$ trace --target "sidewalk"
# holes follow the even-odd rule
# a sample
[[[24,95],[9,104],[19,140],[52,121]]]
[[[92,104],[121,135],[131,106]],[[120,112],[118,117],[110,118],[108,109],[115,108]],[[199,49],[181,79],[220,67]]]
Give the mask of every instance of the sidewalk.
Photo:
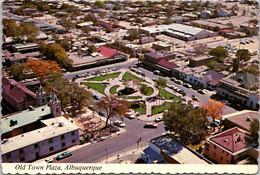
[[[124,152],[121,153],[116,155],[111,156],[106,159],[105,159],[98,163],[102,163],[117,164],[134,164],[137,159],[141,157],[141,154],[142,150],[146,147],[144,146],[142,147],[137,148],[139,149],[134,149]]]

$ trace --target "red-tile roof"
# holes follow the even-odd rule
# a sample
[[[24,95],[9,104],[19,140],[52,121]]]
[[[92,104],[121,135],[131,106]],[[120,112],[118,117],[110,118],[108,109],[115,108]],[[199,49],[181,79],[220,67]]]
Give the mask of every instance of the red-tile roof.
[[[98,48],[97,51],[98,53],[104,56],[109,58],[113,57],[117,52],[118,54],[117,50],[103,46],[102,46]]]
[[[158,64],[167,68],[172,69],[177,66],[176,65],[176,64],[170,62],[164,59],[161,59],[158,63]]]
[[[247,144],[244,138],[249,136],[244,132],[243,132],[239,129],[235,127],[236,128],[233,128],[215,136],[216,137],[212,137],[210,140],[214,142],[228,150],[234,153],[242,149],[247,147]]]
[[[18,102],[23,102],[26,94],[34,98],[36,98],[36,94],[31,91],[28,89],[26,87],[23,82],[16,82],[15,80],[4,77],[2,79],[3,86],[2,84],[4,90],[5,90],[7,94],[11,96],[12,98]]]

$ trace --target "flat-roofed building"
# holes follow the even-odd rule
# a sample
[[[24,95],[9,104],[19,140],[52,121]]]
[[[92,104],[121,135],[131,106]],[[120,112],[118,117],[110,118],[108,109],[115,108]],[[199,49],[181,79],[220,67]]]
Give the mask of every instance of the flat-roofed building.
[[[75,25],[79,28],[81,28],[86,26],[90,26],[93,25],[93,22],[89,21],[87,22],[80,23]]]
[[[35,43],[21,43],[19,44],[14,44],[10,47],[16,52],[26,52],[37,51],[39,47],[39,44]]]
[[[230,114],[224,115],[221,118],[223,122],[224,126],[224,129],[229,129],[234,127],[238,127],[248,132],[250,132],[250,124],[254,119],[258,120],[259,116],[259,113],[255,111],[247,110],[242,110],[244,111],[235,112]]]
[[[167,44],[156,42],[157,43],[153,43],[152,49],[153,48],[156,50],[163,50],[170,51],[171,50],[171,46]]]
[[[195,67],[203,65],[207,65],[211,62],[209,61],[214,61],[216,59],[215,56],[207,55],[202,55],[204,56],[199,56],[190,58],[189,61],[189,66],[194,67]]]
[[[150,36],[154,36],[160,34],[165,34],[170,36],[176,38],[187,41],[189,41],[206,38],[210,37],[214,37],[218,35],[218,33],[203,29],[198,28],[191,26],[180,24],[171,24],[169,25],[158,25],[146,27],[143,27],[139,29],[140,33],[146,34],[146,35]]]
[[[50,118],[52,119],[40,120],[41,124],[40,128],[14,137],[2,140],[1,148],[2,154],[2,161],[6,163],[19,162],[30,162],[35,160],[63,150],[79,143],[79,128],[74,124],[65,118],[63,117]]]
[[[178,141],[175,137],[170,135],[171,134],[167,134],[154,138],[149,141],[149,146],[145,149],[143,151],[141,155],[142,159],[146,162],[152,164],[150,163],[165,164],[169,163],[172,164],[208,164],[212,163],[198,153],[197,153],[190,148],[183,144]]]
[[[217,29],[220,30],[228,29],[232,29],[232,27],[227,25],[221,24],[216,23],[214,22],[203,20],[197,20],[189,22],[194,26],[204,28],[209,30],[213,30],[213,31]]]

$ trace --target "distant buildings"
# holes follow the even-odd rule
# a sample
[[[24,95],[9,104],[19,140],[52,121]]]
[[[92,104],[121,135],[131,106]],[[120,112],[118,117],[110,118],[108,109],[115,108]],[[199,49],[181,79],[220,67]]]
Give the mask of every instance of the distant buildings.
[[[208,21],[202,20],[194,20],[196,21],[191,21],[190,23],[195,26],[203,28],[210,30],[216,31],[221,30],[227,29],[231,29],[233,27],[226,25],[220,24]]]
[[[185,145],[184,145],[178,141],[175,137],[170,135],[171,134],[167,134],[151,139],[149,142],[149,146],[143,150],[141,156],[144,161],[151,164],[168,164],[166,163],[175,164],[210,164],[211,162]]]
[[[208,138],[206,144],[205,142],[205,147],[204,152],[205,156],[215,163],[222,164],[238,164],[242,161],[249,158],[249,157],[253,157],[257,161],[258,151],[252,147],[255,145],[251,145],[246,142],[246,137],[251,137],[248,135],[250,134],[245,131],[236,127],[235,127],[228,130],[212,136]]]
[[[218,35],[218,33],[216,32],[209,31],[207,30],[194,27],[186,25],[180,24],[171,24],[169,25],[160,25],[145,27],[143,27],[139,29],[140,33],[146,34],[148,36],[153,36],[161,34],[169,35],[169,36],[187,41],[189,41],[206,38],[209,37],[214,37]]]

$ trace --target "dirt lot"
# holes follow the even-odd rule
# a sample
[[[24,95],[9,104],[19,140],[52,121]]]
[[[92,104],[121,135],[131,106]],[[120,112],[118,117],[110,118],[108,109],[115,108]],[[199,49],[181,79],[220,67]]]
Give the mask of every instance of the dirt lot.
[[[102,137],[107,136],[111,133],[116,132],[116,128],[115,128],[112,126],[105,128],[105,122],[103,121],[99,118],[95,116],[92,115],[94,114],[91,114],[87,115],[82,115],[74,119],[73,120],[73,121],[80,129],[79,133],[82,140],[86,137],[97,139]]]

